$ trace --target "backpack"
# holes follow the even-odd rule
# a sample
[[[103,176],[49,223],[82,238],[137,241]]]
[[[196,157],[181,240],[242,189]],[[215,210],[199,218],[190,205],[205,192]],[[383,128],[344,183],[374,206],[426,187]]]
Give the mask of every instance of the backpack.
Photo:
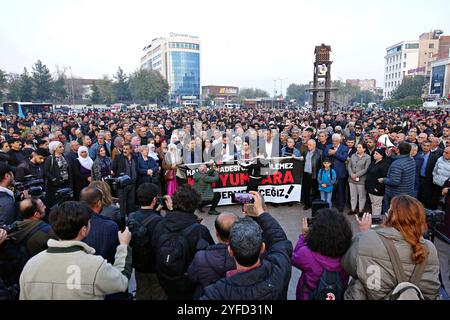
[[[135,219],[131,219],[128,221],[128,225],[132,233],[132,261],[133,267],[139,271],[144,271],[149,268],[154,260],[154,256],[152,248],[152,238],[150,234],[148,226],[151,222],[157,218],[161,218],[157,215],[153,214],[140,222]]]
[[[344,296],[345,289],[342,282],[339,272],[324,270],[321,275],[319,282],[317,286],[314,290],[310,292],[309,296],[309,300],[343,300]]]
[[[385,300],[424,300],[423,294],[419,288],[418,285],[423,274],[426,263],[426,259],[420,264],[415,266],[411,278],[407,281],[406,275],[397,250],[396,249],[392,240],[386,238],[382,235],[378,234],[383,243],[387,250],[389,257],[391,261],[396,278],[397,284],[393,290],[386,296]]]
[[[161,285],[169,297],[175,297],[182,296],[181,291],[193,293],[194,286],[188,279],[186,273],[187,269],[193,258],[193,254],[191,251],[187,237],[200,224],[194,223],[181,231],[173,232],[163,232],[159,237],[157,242],[156,267],[156,272]]]

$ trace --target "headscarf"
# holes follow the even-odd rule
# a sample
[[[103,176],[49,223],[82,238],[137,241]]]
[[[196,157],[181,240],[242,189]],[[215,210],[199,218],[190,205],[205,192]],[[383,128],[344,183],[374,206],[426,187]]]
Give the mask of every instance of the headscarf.
[[[156,160],[157,162],[159,159],[158,154],[153,150],[155,147],[155,145],[153,144],[148,144],[148,150],[149,148],[148,156]]]
[[[91,170],[93,164],[93,160],[91,159],[89,155],[88,148],[84,146],[80,146],[78,150],[78,160],[83,167],[89,170]],[[80,153],[84,151],[88,152],[87,153],[87,157],[85,158],[82,157]]]
[[[173,164],[177,163],[180,161],[180,157],[178,149],[176,145],[172,143],[168,145],[168,155],[170,159],[170,163]],[[175,149],[175,152],[172,152],[171,149]]]
[[[53,141],[49,143],[49,150],[51,154],[54,154],[55,150],[60,146],[58,145],[62,145],[63,144],[59,141]]]

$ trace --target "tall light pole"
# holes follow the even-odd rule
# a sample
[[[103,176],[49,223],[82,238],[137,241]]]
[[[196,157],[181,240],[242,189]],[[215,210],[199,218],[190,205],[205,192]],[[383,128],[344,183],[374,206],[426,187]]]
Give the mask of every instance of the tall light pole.
[[[73,109],[75,104],[74,103],[74,81],[72,69],[69,65],[68,69],[69,68],[71,72],[71,78],[72,82],[71,80],[72,84],[71,82],[72,98],[72,107]]]

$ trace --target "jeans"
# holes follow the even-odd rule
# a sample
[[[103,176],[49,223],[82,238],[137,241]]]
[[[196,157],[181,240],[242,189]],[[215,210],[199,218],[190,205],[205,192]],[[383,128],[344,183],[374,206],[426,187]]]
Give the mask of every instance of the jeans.
[[[320,191],[320,196],[321,200],[327,202],[329,204],[329,208],[332,208],[332,192],[330,192]]]

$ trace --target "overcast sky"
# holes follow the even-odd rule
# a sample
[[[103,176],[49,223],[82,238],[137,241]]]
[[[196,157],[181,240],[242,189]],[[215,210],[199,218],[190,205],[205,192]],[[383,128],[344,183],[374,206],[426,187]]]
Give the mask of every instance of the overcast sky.
[[[274,93],[274,79],[282,78],[284,90],[289,83],[306,83],[312,79],[314,46],[323,43],[332,46],[332,79],[365,78],[376,78],[378,86],[382,86],[385,48],[403,40],[415,40],[421,33],[434,29],[442,29],[450,35],[450,0],[342,0],[338,1],[324,0],[267,0],[251,1],[243,0],[201,1],[191,0],[161,1],[137,0],[120,1],[112,0],[16,0],[12,1],[0,0],[1,15],[0,24],[0,70],[20,73],[25,66],[30,70],[34,62],[40,59],[54,72],[57,66],[71,66],[74,75],[87,78],[99,78],[106,74],[112,75],[120,65],[127,73],[138,69],[142,50],[155,37],[168,36],[169,32],[197,35],[201,41],[201,84],[232,85],[242,87],[258,87]],[[281,83],[278,79],[277,86],[279,92]]]

